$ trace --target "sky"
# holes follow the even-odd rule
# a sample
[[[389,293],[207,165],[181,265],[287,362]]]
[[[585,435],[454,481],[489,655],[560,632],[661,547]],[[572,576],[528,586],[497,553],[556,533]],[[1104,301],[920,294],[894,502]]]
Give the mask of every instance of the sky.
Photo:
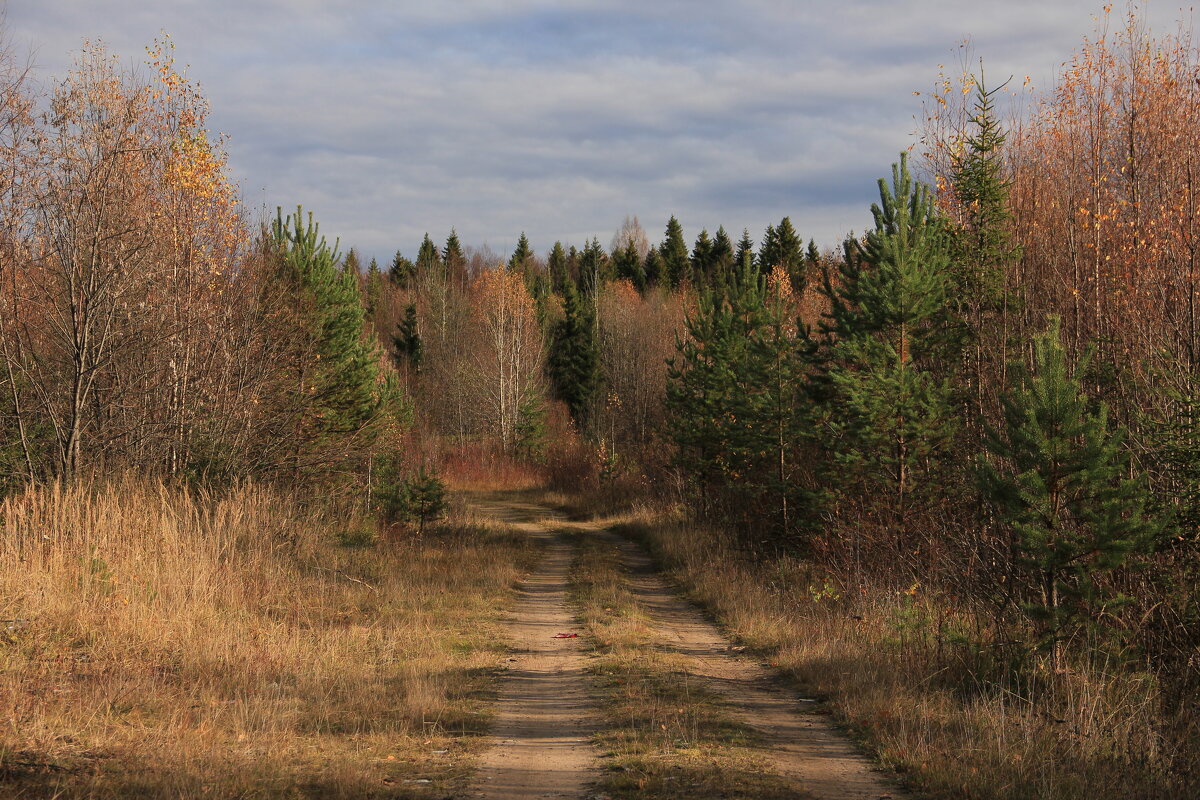
[[[941,65],[958,66],[966,39],[991,75],[1051,88],[1059,66],[1093,29],[1102,4],[1092,0],[1022,0],[977,4],[954,0],[741,0],[715,3],[699,0],[191,0],[0,0],[12,44],[30,55],[45,86],[68,71],[83,39],[101,40],[128,65],[140,65],[147,45],[164,30],[211,102],[211,128],[227,135],[231,171],[251,212],[301,204],[321,222],[322,232],[386,264],[397,249],[412,258],[426,231],[440,244],[454,227],[463,242],[507,254],[523,230],[541,254],[557,240],[580,246],[596,235],[606,247],[626,215],[637,215],[653,241],[661,240],[667,217],[678,216],[689,239],[723,224],[736,241],[744,227],[760,242],[764,228],[788,215],[800,234],[826,248],[869,225],[877,180],[915,139],[922,102],[912,92],[930,89]],[[1176,1],[1153,0],[1141,7],[1152,32],[1167,33],[1192,16]]]

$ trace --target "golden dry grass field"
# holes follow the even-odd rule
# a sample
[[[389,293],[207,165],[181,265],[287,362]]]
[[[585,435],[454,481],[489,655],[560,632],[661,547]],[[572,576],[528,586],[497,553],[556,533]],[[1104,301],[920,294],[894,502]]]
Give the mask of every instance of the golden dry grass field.
[[[372,526],[253,486],[217,498],[130,480],[97,488],[37,488],[9,497],[0,506],[0,708],[0,779],[7,795],[34,798],[179,797],[440,797],[461,779],[487,720],[486,689],[504,651],[495,617],[537,555],[533,543],[455,516],[418,540],[398,534],[376,542]]]

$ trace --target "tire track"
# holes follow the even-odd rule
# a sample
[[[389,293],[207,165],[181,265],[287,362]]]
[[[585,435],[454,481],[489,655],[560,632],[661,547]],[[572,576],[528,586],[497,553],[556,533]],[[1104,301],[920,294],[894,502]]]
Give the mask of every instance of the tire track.
[[[568,603],[567,585],[574,547],[564,535],[552,532],[547,524],[534,520],[550,515],[548,510],[537,506],[492,502],[474,504],[482,514],[505,522],[546,543],[546,552],[536,572],[523,581],[506,630],[514,646],[505,672],[500,679],[496,713],[491,732],[492,746],[481,756],[480,764],[466,797],[500,800],[525,800],[535,798],[581,798],[586,785],[595,779],[596,754],[589,738],[597,725],[590,681],[586,673],[586,657],[579,639],[556,639],[554,634],[573,629],[577,624]]]

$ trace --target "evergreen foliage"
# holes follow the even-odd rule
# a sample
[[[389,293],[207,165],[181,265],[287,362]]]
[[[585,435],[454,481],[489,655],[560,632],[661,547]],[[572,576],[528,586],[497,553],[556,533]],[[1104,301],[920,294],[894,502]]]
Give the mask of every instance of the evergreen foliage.
[[[658,272],[660,281],[665,285],[676,288],[688,277],[690,270],[690,260],[689,251],[684,238],[682,226],[673,215],[667,223],[664,240],[659,248],[660,263]],[[648,276],[651,270],[647,269]]]
[[[638,252],[636,243],[632,240],[628,240],[624,247],[613,252],[612,258],[615,276],[618,280],[628,280],[640,291],[644,291],[646,287],[646,278],[641,259]]]
[[[406,308],[404,317],[397,323],[397,331],[392,337],[397,366],[406,367],[415,373],[420,371],[423,352],[423,345],[419,331],[417,314],[415,304],[410,303]]]
[[[336,246],[330,247],[309,214],[305,224],[302,209],[298,207],[296,213],[285,218],[279,210],[270,230],[276,251],[280,276],[295,293],[316,360],[309,364],[299,365],[300,383],[313,410],[306,420],[309,438],[314,446],[326,443],[328,439],[354,434],[363,430],[377,417],[385,400],[379,381],[378,358],[374,348],[363,339],[364,314],[357,277],[338,269]]]
[[[795,479],[796,454],[803,437],[804,346],[782,302],[767,291],[765,278],[750,264],[736,270],[728,287],[701,292],[696,311],[686,319],[686,335],[677,341],[677,355],[669,362],[667,395],[668,431],[677,448],[675,463],[691,481],[708,513],[739,521],[742,531],[766,528],[778,537],[794,533],[799,523],[797,510],[809,493]]]
[[[398,250],[395,254],[389,271],[388,276],[392,283],[399,289],[406,289],[411,288],[416,274],[416,266],[409,260]]]
[[[754,243],[750,236],[748,229],[744,229],[742,236],[738,243],[736,251],[734,255],[734,265],[739,268],[752,267],[756,265],[756,259],[754,251]]]
[[[452,228],[441,254],[442,265],[448,278],[458,278],[464,275],[466,264],[466,258],[456,231]]]
[[[579,288],[582,293],[592,299],[594,305],[603,282],[610,277],[610,261],[598,239],[594,237],[579,254],[578,262]]]
[[[568,258],[566,251],[560,241],[556,241],[553,246],[547,258],[547,266],[552,291],[557,294],[563,294],[570,277]]]
[[[1071,635],[1084,620],[1097,620],[1125,599],[1104,589],[1102,576],[1152,548],[1158,525],[1144,514],[1149,496],[1141,480],[1131,477],[1123,448],[1124,429],[1109,430],[1105,406],[1092,411],[1077,378],[1071,375],[1056,319],[1048,331],[1034,339],[1032,370],[1017,369],[1008,393],[1003,398],[1003,425],[985,438],[989,457],[979,461],[978,475],[980,490],[1012,533],[1014,566],[1030,590],[1022,608],[1039,625],[1040,643],[1054,651],[1056,643]],[[1083,372],[1086,364],[1079,364],[1075,374]]]
[[[774,268],[779,267],[784,268],[791,281],[794,291],[798,294],[803,292],[807,278],[806,265],[802,240],[796,232],[789,218],[785,216],[777,226],[768,226],[759,255],[759,265],[765,273]]]
[[[442,259],[440,253],[427,232],[419,249],[415,264],[415,273],[420,276],[427,276],[441,273]]]
[[[427,524],[444,517],[448,509],[447,488],[437,473],[422,468],[407,477],[402,477],[398,460],[393,457],[380,459],[376,471],[376,481],[373,493],[381,501],[383,517],[389,522],[405,522],[416,523],[418,536],[422,535]]]
[[[376,259],[372,257],[364,283],[364,296],[365,310],[368,318],[374,319],[383,295],[383,276]]]
[[[976,98],[971,121],[972,129],[952,158],[952,183],[956,200],[962,216],[955,242],[956,269],[954,274],[956,294],[966,309],[978,313],[997,308],[1003,299],[1006,268],[1019,258],[1019,247],[1014,243],[1010,227],[1009,184],[1004,174],[1003,151],[1006,135],[996,115],[994,97],[1003,87],[987,90],[982,75],[974,82]]]
[[[567,282],[563,297],[563,317],[555,327],[549,364],[550,372],[556,396],[565,403],[576,426],[583,430],[588,430],[600,386],[599,357],[592,307],[579,293],[572,282]]]
[[[713,237],[709,270],[707,278],[710,285],[727,282],[730,277],[730,272],[736,262],[733,246],[728,234],[722,224]]]
[[[656,287],[662,285],[663,281],[662,265],[662,261],[658,248],[651,247],[647,252],[643,265],[643,271],[645,278],[645,285],[648,287]]]
[[[880,203],[872,205],[875,226],[861,242],[849,240],[836,278],[826,269],[823,290],[831,306],[823,328],[827,344],[829,405],[828,446],[845,475],[838,488],[843,492],[859,492],[865,497],[890,497],[890,505],[903,527],[911,494],[937,485],[917,479],[917,474],[936,469],[938,454],[948,448],[953,430],[951,385],[929,368],[946,352],[942,321],[946,315],[947,237],[927,187],[912,180],[905,153],[893,168],[892,187],[879,180]]]
[[[709,284],[713,268],[712,258],[713,254],[713,244],[707,229],[703,229],[695,242],[690,259],[690,273],[693,286],[704,286]]]
[[[357,279],[361,274],[361,264],[360,259],[355,248],[350,248],[342,262],[342,271],[353,276]]]
[[[528,263],[532,256],[533,252],[526,235],[523,230],[520,235],[516,246],[506,265],[510,271],[517,272],[523,275],[527,274]]]

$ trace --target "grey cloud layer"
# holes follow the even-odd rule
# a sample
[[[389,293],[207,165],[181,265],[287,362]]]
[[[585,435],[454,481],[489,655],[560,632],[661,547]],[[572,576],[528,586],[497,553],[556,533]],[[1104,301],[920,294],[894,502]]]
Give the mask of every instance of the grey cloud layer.
[[[132,62],[160,29],[169,31],[212,100],[215,126],[230,134],[231,159],[249,206],[303,204],[316,212],[327,232],[384,259],[398,246],[410,255],[426,229],[440,239],[455,225],[465,240],[507,250],[523,229],[543,251],[556,239],[578,243],[595,234],[605,243],[625,214],[638,214],[654,237],[670,214],[680,216],[690,236],[723,223],[735,235],[747,226],[757,239],[764,226],[789,213],[802,233],[832,246],[846,231],[865,227],[877,177],[911,140],[919,105],[910,92],[925,87],[968,34],[993,75],[1032,74],[1043,84],[1091,26],[1092,2],[1011,2],[968,12],[960,2],[807,2],[760,0],[727,3],[515,0],[437,3],[252,0],[166,3],[11,0],[6,4],[9,29],[19,44],[34,44],[47,71],[62,74],[83,37],[100,38]],[[1155,6],[1150,19],[1158,31],[1173,28],[1174,8]]]

